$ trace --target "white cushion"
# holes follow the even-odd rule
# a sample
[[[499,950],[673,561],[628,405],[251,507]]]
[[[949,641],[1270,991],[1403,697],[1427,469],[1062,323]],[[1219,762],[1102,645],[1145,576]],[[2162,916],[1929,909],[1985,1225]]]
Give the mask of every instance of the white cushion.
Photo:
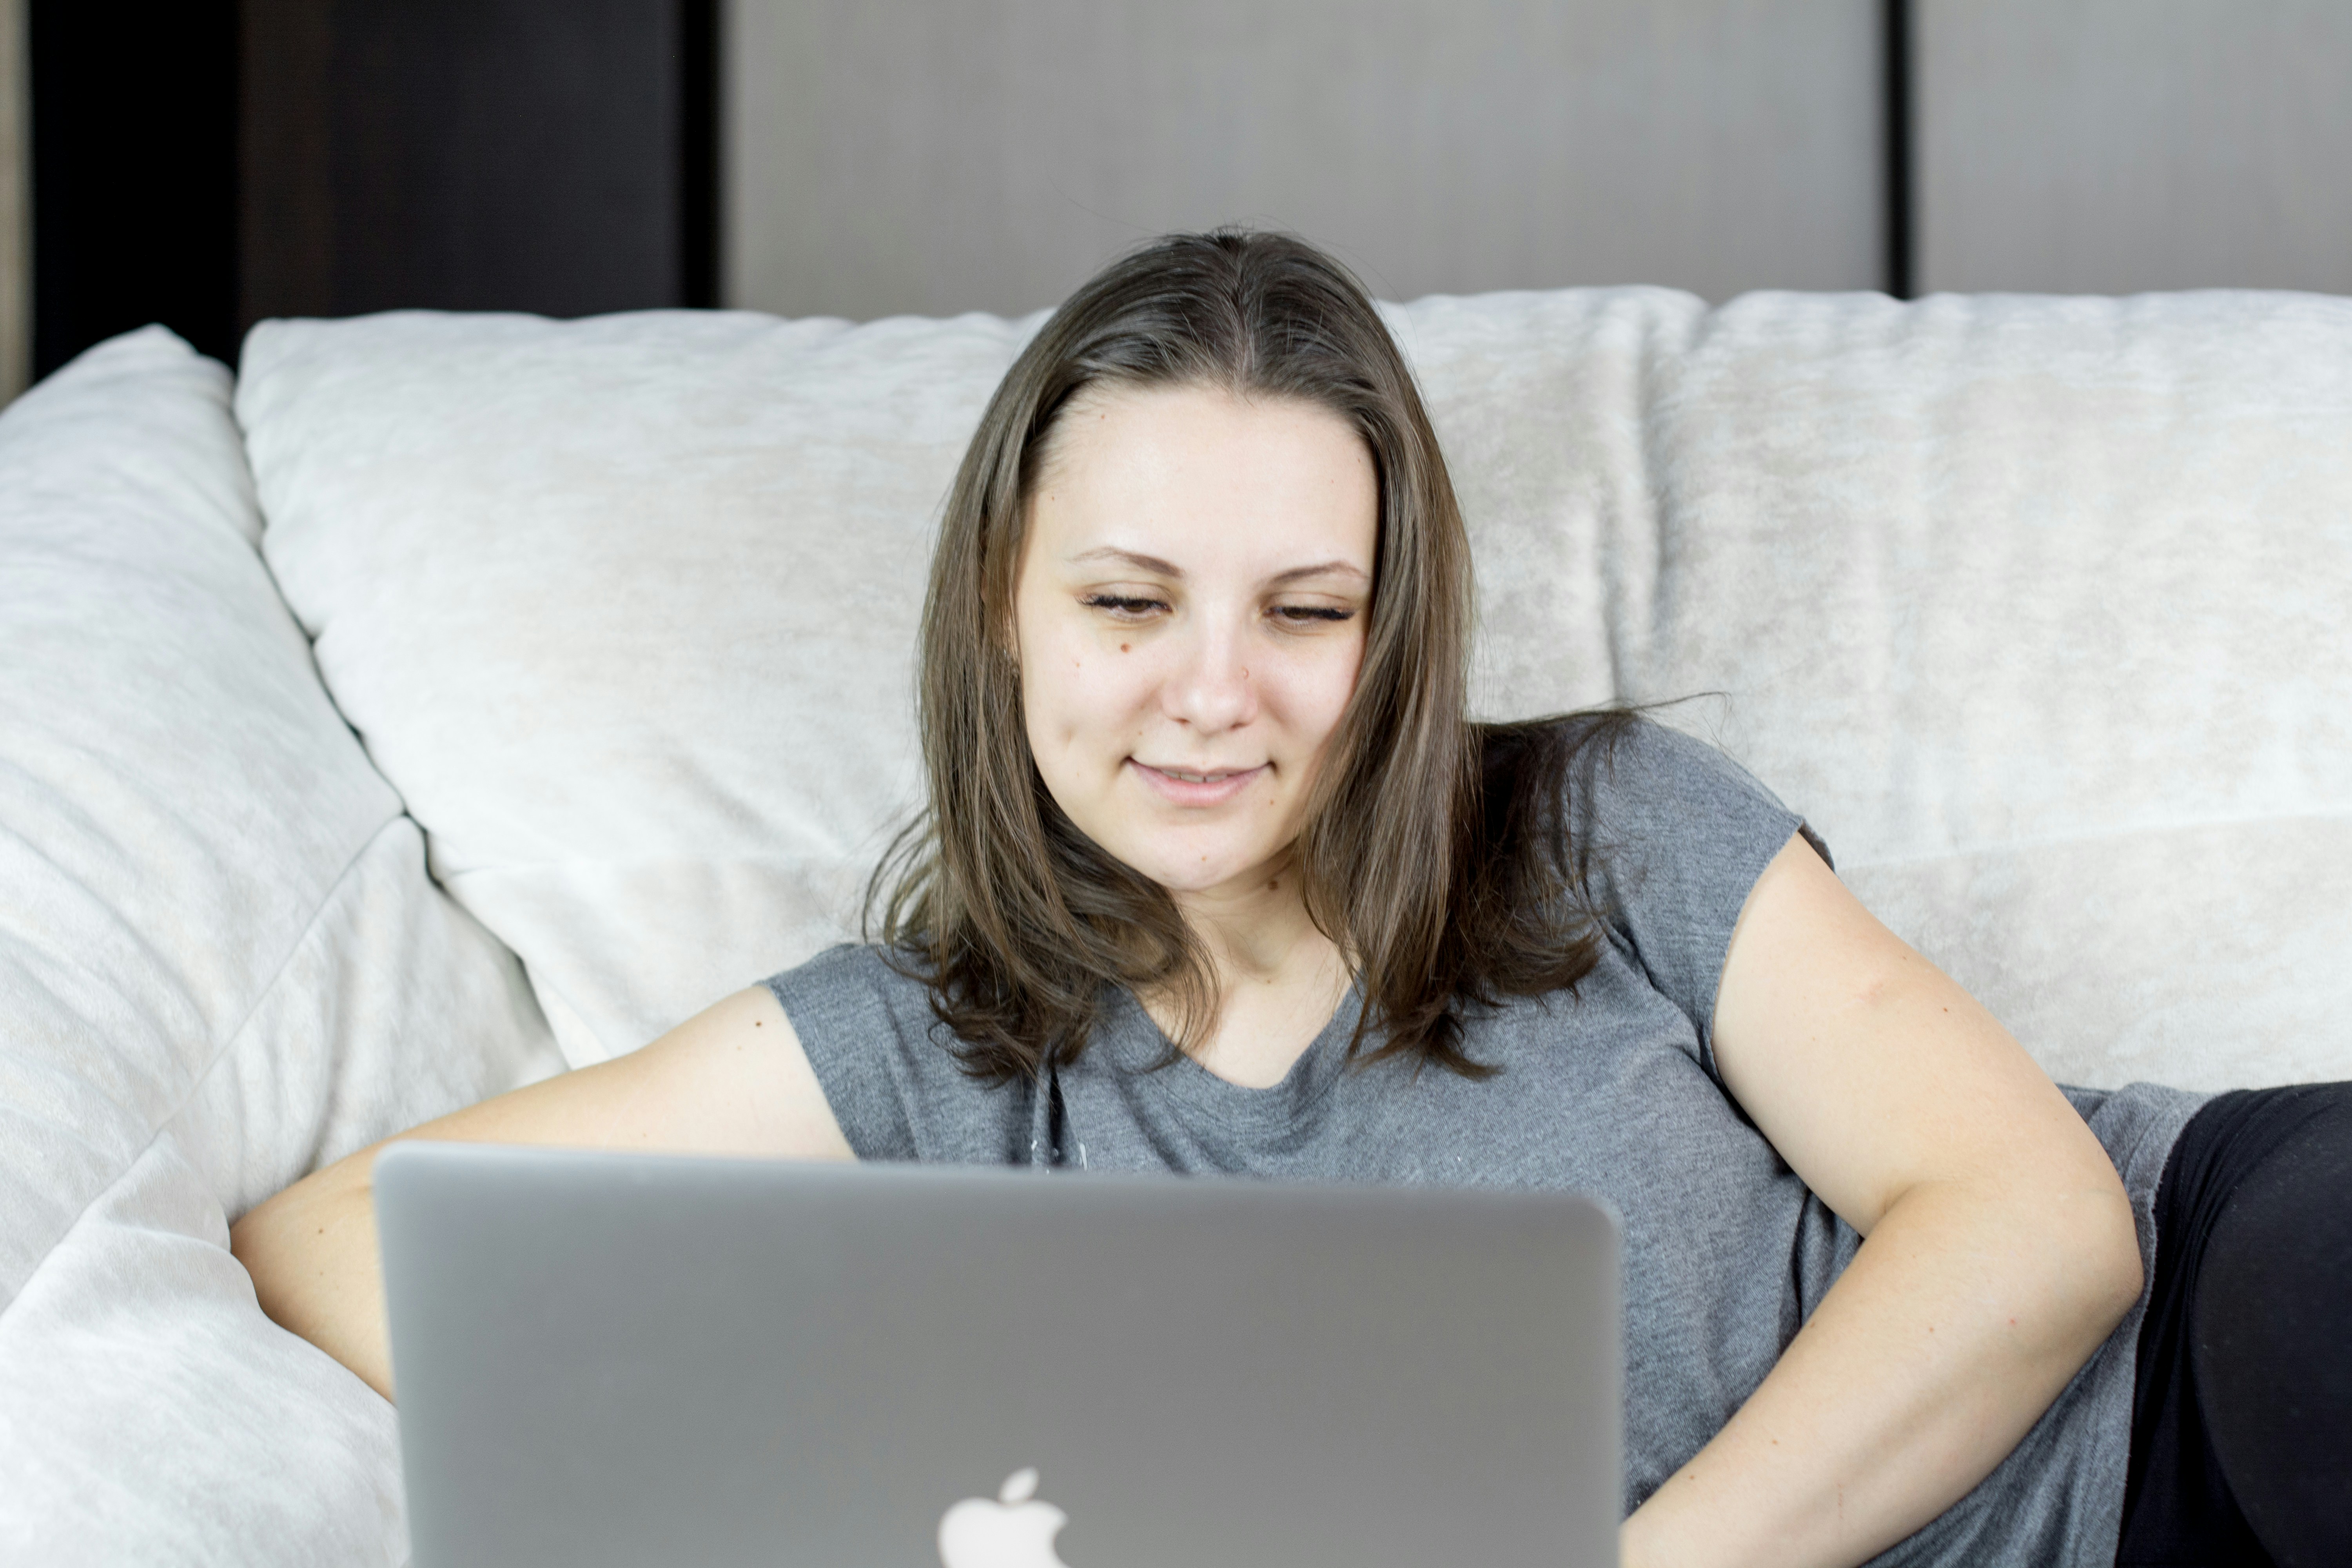
[[[513,958],[425,879],[421,837],[319,686],[307,647],[254,549],[260,531],[223,369],[152,328],[96,348],[16,401],[0,425],[0,1557],[12,1562],[300,1563],[396,1559],[404,1550],[390,1498],[395,1473],[389,1408],[352,1375],[263,1319],[226,1243],[228,1218],[321,1161],[559,1065]]]
[[[860,879],[893,809],[912,801],[909,657],[934,517],[982,402],[1032,325],[981,317],[861,326],[736,314],[651,313],[560,323],[531,318],[403,313],[341,322],[264,322],[247,340],[237,400],[269,525],[263,548],[341,707],[429,835],[434,874],[520,955],[567,1055],[576,1065],[633,1049],[695,1011],[847,933]]]
[[[1496,715],[1720,690],[1668,716],[1722,741],[1830,836],[1853,884],[1901,930],[1991,1002],[2056,1074],[2080,1081],[2259,1082],[2352,1071],[2339,954],[2351,915],[2294,868],[2345,868],[2345,653],[2315,630],[2347,598],[2344,417],[2352,304],[2285,295],[2186,296],[2126,302],[1755,296],[1717,311],[1667,290],[1612,289],[1425,300],[1392,314],[1423,380],[1473,530],[1482,579],[1477,702]],[[269,528],[264,549],[341,706],[430,836],[432,865],[454,894],[519,952],[572,1061],[629,1049],[710,1001],[852,931],[857,892],[895,816],[912,805],[910,656],[930,533],[952,469],[991,387],[1035,321],[836,322],[662,312],[573,322],[408,313],[341,322],[270,322],[249,339],[237,399]]]
[[[333,1360],[260,1317],[246,1271],[227,1251],[225,1221],[201,1174],[167,1131],[84,1211],[0,1318],[0,1561],[19,1564],[150,1563],[240,1565],[400,1564],[408,1557],[394,1409]]]
[[[1652,378],[1645,395],[1657,528],[1648,570],[1626,566],[1610,612],[1622,693],[1638,699],[1725,691],[1687,714],[1816,819],[1863,900],[1957,976],[2062,1079],[2105,1085],[2139,1078],[2206,1088],[2352,1076],[2352,300],[2218,291],[2123,300],[1945,296],[1906,307],[1875,296],[1750,295],[1717,311]]]

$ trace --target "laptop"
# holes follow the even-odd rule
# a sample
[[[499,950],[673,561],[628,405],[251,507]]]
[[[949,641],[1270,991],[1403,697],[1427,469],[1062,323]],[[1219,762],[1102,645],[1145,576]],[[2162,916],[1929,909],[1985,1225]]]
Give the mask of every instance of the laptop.
[[[1621,1415],[1617,1234],[1602,1207],[1568,1194],[1288,1185],[1260,1181],[709,1159],[403,1142],[379,1157],[374,1180],[415,1568],[683,1564],[900,1568],[1598,1568],[1616,1563]]]

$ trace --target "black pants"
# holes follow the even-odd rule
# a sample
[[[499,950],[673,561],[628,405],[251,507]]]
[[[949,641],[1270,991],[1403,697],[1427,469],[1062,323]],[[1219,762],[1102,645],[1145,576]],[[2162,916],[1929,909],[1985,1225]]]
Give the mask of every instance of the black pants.
[[[2337,1568],[2352,1564],[2352,1082],[2225,1093],[2198,1110],[2168,1159],[2155,1203],[2158,1247],[2149,1309],[2138,1339],[2136,1398],[2117,1568],[2232,1568],[2238,1564]]]

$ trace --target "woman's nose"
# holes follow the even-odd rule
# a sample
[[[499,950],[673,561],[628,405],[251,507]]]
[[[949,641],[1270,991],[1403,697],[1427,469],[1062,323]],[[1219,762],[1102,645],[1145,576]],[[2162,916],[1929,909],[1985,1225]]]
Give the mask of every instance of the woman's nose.
[[[1211,625],[1201,626],[1196,635],[1187,639],[1178,666],[1163,689],[1163,708],[1170,717],[1201,733],[1217,733],[1247,723],[1257,712],[1257,686],[1247,665],[1249,652],[1237,627]]]

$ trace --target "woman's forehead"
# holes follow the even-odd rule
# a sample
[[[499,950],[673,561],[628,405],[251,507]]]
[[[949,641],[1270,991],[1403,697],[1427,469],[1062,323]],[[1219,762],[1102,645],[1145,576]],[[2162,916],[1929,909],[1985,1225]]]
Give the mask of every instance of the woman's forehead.
[[[1369,571],[1378,522],[1378,473],[1360,432],[1343,416],[1305,400],[1243,396],[1215,386],[1092,388],[1064,410],[1031,500],[1031,525],[1047,536],[1043,548],[1064,559],[1107,551],[1148,556],[1183,568],[1181,556],[1204,550],[1223,557],[1293,553],[1301,549]]]

